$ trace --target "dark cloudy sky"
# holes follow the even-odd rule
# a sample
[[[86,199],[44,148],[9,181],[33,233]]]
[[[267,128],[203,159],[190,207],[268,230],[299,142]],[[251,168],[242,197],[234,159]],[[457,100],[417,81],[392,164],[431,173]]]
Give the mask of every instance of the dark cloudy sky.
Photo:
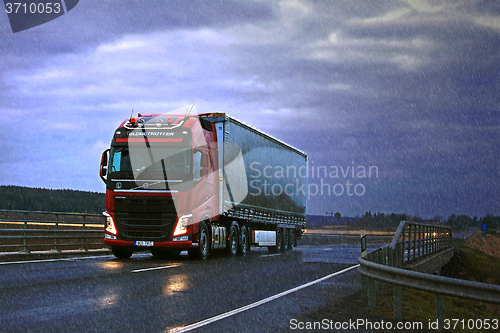
[[[100,154],[109,144],[114,128],[134,110],[140,112],[163,112],[196,102],[197,111],[224,111],[305,151],[309,156],[310,167],[324,166],[329,172],[310,179],[308,212],[314,214],[339,211],[346,216],[362,215],[366,212],[396,212],[427,217],[463,214],[482,216],[488,213],[500,214],[500,4],[496,1],[306,1],[196,1],[82,0],[73,10],[49,23],[13,34],[6,13],[0,15],[0,184],[50,188],[65,188],[104,192],[104,185],[98,176]],[[357,172],[370,166],[378,168],[372,177],[359,177]],[[350,172],[343,175],[340,169],[355,168],[355,178]],[[336,179],[330,171],[339,170]]]

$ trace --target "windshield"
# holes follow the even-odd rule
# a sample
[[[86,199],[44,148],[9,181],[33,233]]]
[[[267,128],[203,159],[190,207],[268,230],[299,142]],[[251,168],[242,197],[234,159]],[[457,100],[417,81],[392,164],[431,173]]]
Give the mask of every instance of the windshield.
[[[188,180],[193,178],[191,167],[191,148],[183,147],[160,147],[156,148],[132,147],[112,147],[110,155],[110,172],[114,178],[129,179],[143,179]]]

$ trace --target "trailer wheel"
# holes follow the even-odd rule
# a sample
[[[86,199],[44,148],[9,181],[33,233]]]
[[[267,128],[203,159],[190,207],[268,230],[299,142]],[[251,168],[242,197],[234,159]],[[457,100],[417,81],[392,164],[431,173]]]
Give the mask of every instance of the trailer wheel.
[[[227,250],[229,255],[233,257],[234,255],[235,257],[238,251],[238,226],[237,222],[233,222],[233,223],[230,228],[228,239]]]
[[[275,253],[283,251],[283,228],[277,228],[276,233],[276,244],[277,245],[268,247],[268,251],[272,253]]]
[[[240,254],[242,256],[246,256],[248,249],[248,236],[247,229],[245,226],[241,226],[240,231],[239,245],[238,250],[238,254]]]
[[[284,229],[283,230],[282,248],[283,246],[282,251],[288,251],[289,249],[289,230],[291,229],[286,228]]]
[[[280,252],[283,251],[283,228],[277,228],[276,237],[276,252]]]
[[[293,249],[295,242],[295,234],[294,229],[288,229],[289,235],[288,240],[289,238],[288,249],[289,250],[293,250]]]
[[[207,226],[205,222],[200,222],[199,227],[198,244],[198,248],[188,251],[189,254],[192,255],[198,259],[203,260],[207,259],[209,252],[209,248],[210,244],[208,230]]]
[[[114,256],[119,259],[128,259],[132,256],[133,252],[134,251],[130,248],[124,247],[120,247],[112,246],[111,249]]]

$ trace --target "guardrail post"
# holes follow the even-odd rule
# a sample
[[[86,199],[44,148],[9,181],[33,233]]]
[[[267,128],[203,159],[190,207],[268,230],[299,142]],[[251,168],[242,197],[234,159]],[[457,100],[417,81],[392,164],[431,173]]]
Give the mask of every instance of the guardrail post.
[[[53,251],[56,252],[60,252],[60,250],[58,248],[58,231],[57,233],[58,228],[59,218],[59,214],[54,214],[56,218],[55,225],[55,234],[54,243],[54,247]]]
[[[406,225],[405,225],[402,232],[402,239],[401,246],[402,244],[401,255],[401,268],[404,263],[405,259],[405,243],[406,239],[405,235],[406,231]]]
[[[402,293],[401,286],[394,286],[394,319],[398,321],[402,321]]]
[[[438,250],[441,250],[443,247],[443,232],[440,227],[439,230],[438,237]]]
[[[23,253],[30,253],[30,252],[27,248],[26,236],[27,236],[26,232],[27,228],[27,223],[28,225],[27,218],[27,212],[24,212],[24,219],[23,230],[24,228],[23,237]]]
[[[395,267],[395,251],[389,248],[387,250],[388,266]]]
[[[366,234],[366,230],[362,230],[361,233],[360,239],[361,245],[361,255],[363,258],[366,257],[367,253],[367,243]]]
[[[423,235],[424,237],[423,230],[423,226],[420,225],[419,228],[419,257],[423,257],[424,256],[423,247],[424,246],[423,241]]]
[[[417,225],[415,225],[415,244],[414,255],[414,259],[418,259],[420,256],[420,238],[419,240],[420,234],[420,227]]]
[[[432,248],[431,253],[433,253],[437,251],[437,248],[436,229],[434,226],[432,229]]]
[[[376,308],[376,300],[377,288],[376,281],[373,279],[368,279],[367,283],[368,287],[367,290],[369,291],[367,292],[368,298],[368,305],[370,309],[372,309]]]
[[[443,331],[444,311],[443,299],[443,295],[441,294],[436,294],[436,303],[435,307],[436,315],[436,319],[438,322],[438,331],[441,332]]]
[[[425,255],[429,255],[429,227],[427,226],[425,226]]]
[[[417,225],[414,224],[413,227],[413,253],[412,258],[413,260],[417,259],[416,255],[417,249]]]
[[[86,225],[85,227],[86,221],[86,215],[83,215],[83,226],[82,243],[82,249],[87,252],[88,250],[86,246],[85,231]]]
[[[407,243],[408,248],[407,251],[407,261],[410,262],[412,258],[411,258],[412,236],[412,229],[411,225],[408,225]]]
[[[369,278],[365,277],[367,276],[362,275],[362,282],[361,280],[362,286],[362,303],[368,303],[369,297],[369,285],[368,287],[369,282]]]
[[[398,243],[397,245],[396,243],[395,256],[395,260],[394,267],[398,268],[402,268],[403,258],[404,253],[402,252],[405,250],[402,250],[402,243]]]
[[[412,251],[411,253],[412,243],[412,230],[411,225],[412,224],[408,225],[408,233],[407,248],[408,246],[407,253],[407,261],[410,262],[412,258],[411,257]]]

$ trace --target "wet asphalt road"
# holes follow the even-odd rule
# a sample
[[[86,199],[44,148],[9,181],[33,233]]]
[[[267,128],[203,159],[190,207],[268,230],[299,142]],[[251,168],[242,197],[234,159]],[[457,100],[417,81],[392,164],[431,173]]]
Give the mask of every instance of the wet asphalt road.
[[[265,299],[357,264],[356,260],[360,253],[359,245],[299,246],[292,251],[273,255],[263,249],[254,249],[245,257],[230,258],[218,254],[205,261],[190,260],[186,254],[175,260],[159,260],[146,253],[134,254],[130,260],[119,261],[112,256],[101,256],[73,257],[51,261],[41,261],[0,263],[0,332],[167,332],[173,329],[192,324]],[[326,297],[343,297],[360,290],[360,277],[355,268],[346,272],[281,297],[194,329],[193,332],[268,332],[287,328],[291,319],[298,314],[320,305]]]

